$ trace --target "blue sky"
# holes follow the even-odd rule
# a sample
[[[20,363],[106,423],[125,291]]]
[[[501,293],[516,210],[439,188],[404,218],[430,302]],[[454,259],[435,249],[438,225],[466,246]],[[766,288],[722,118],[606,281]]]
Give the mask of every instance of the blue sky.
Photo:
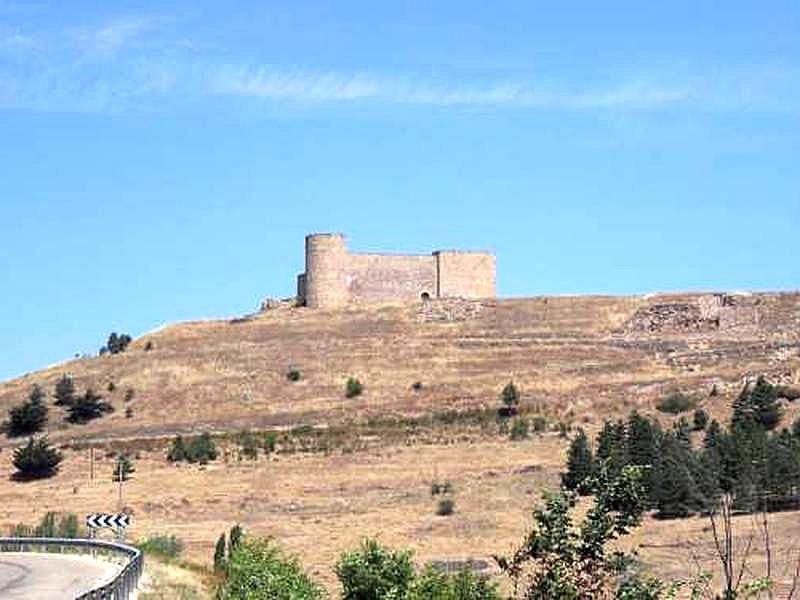
[[[800,6],[797,2],[405,2],[53,2],[0,0],[0,315],[0,378],[12,377],[99,347],[111,329],[139,335],[166,322],[249,312],[264,296],[289,296],[303,263],[303,236],[310,231],[345,231],[354,250],[426,252],[443,247],[494,249],[498,256],[499,294],[506,296],[578,293],[628,293],[696,289],[794,289],[800,287],[798,230],[800,215]]]

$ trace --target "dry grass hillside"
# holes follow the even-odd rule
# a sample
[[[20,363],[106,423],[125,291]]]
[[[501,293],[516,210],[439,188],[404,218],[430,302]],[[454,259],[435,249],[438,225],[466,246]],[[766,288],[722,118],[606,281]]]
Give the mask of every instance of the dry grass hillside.
[[[243,320],[177,324],[139,338],[123,354],[77,360],[0,384],[0,413],[25,398],[32,383],[40,384],[50,393],[61,374],[72,373],[79,392],[91,385],[115,405],[115,413],[85,425],[65,425],[60,407],[51,407],[49,437],[61,445],[66,459],[56,477],[22,484],[0,476],[0,530],[18,522],[35,523],[47,509],[80,513],[116,510],[117,487],[111,480],[114,447],[125,446],[135,454],[136,473],[124,487],[124,505],[134,513],[133,538],[164,533],[177,535],[187,543],[186,558],[208,565],[217,535],[237,521],[258,534],[274,536],[321,580],[335,589],[331,566],[341,551],[354,546],[363,535],[377,535],[386,543],[414,548],[419,561],[476,559],[491,564],[491,553],[504,553],[520,540],[541,492],[557,486],[568,442],[553,429],[558,422],[578,424],[593,432],[605,417],[622,417],[632,408],[651,414],[662,395],[676,389],[694,394],[711,415],[724,418],[745,377],[766,374],[774,383],[800,383],[800,294],[666,295],[646,297],[573,297],[486,301],[443,301],[328,312],[282,306]],[[712,555],[704,519],[648,521],[633,537],[648,565],[663,575],[684,576]],[[221,459],[206,466],[167,463],[164,437],[180,432],[235,432],[243,430],[287,429],[276,454],[244,460],[233,437],[219,438]],[[522,411],[545,416],[552,429],[513,443],[495,420],[499,389],[512,378],[522,388]],[[452,485],[455,513],[437,517],[430,484],[445,481]],[[800,536],[795,512],[776,514],[776,545]],[[354,375],[366,386],[361,397],[344,398],[345,380]],[[89,445],[98,448],[95,481],[89,481]],[[11,451],[0,451],[0,473],[11,474]],[[797,417],[799,401],[786,405],[786,422]],[[286,381],[289,366],[302,372],[299,383]],[[133,400],[124,402],[127,389],[134,389]],[[18,443],[1,437],[0,447]]]
[[[67,427],[54,413],[49,433],[53,440],[154,436],[191,431],[329,424],[380,415],[413,415],[494,405],[500,388],[511,378],[522,388],[525,401],[555,418],[591,420],[636,406],[647,409],[669,388],[706,392],[715,383],[719,391],[739,389],[743,376],[764,373],[785,384],[799,381],[800,294],[764,294],[730,298],[755,311],[756,325],[699,319],[695,307],[703,296],[601,297],[556,297],[484,302],[434,301],[427,305],[408,305],[330,312],[284,307],[241,320],[185,323],[168,327],[139,338],[122,354],[74,360],[0,385],[0,414],[24,398],[34,382],[51,392],[61,374],[72,373],[79,391],[91,385],[117,408],[113,415],[87,425]],[[365,392],[355,400],[344,398],[345,380],[352,375],[364,382]],[[127,389],[133,389],[132,416],[126,419],[124,396]],[[291,365],[302,372],[298,383],[287,383],[286,372]],[[424,384],[420,392],[412,389],[414,381]],[[106,391],[113,381],[114,393]]]

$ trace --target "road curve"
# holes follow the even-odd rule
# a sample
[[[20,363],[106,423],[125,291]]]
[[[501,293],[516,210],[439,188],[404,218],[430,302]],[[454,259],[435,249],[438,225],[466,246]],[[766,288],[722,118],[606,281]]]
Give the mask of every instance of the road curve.
[[[112,578],[118,569],[112,564],[82,556],[38,553],[0,553],[0,600],[60,600],[71,599]]]

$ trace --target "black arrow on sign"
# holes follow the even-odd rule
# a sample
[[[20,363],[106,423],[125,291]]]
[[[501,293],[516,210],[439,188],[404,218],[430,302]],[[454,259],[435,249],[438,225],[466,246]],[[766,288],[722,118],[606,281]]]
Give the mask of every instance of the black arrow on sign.
[[[124,513],[116,514],[93,513],[86,516],[86,526],[91,529],[106,528],[124,528],[130,526],[130,515]]]

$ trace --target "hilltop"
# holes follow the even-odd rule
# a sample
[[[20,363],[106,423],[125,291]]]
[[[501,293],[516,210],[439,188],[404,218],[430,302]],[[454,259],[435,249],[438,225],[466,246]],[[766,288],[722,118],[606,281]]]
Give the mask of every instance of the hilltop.
[[[523,389],[523,402],[553,418],[588,422],[635,407],[646,410],[671,388],[707,395],[713,386],[722,396],[739,390],[743,377],[765,374],[777,383],[797,383],[800,376],[800,294],[790,293],[744,295],[678,294],[637,297],[549,297],[485,301],[447,300],[325,311],[281,305],[241,319],[182,323],[169,326],[136,339],[123,354],[77,359],[0,384],[0,414],[23,399],[34,382],[51,394],[58,377],[69,372],[80,390],[92,386],[117,408],[112,415],[83,426],[65,426],[56,409],[51,412],[50,437],[55,440],[138,438],[201,430],[234,431],[246,427],[263,429],[308,425],[326,425],[387,416],[406,417],[495,406],[499,389],[511,379]],[[364,393],[354,400],[343,397],[346,378],[357,377],[364,385]],[[285,375],[290,367],[300,371],[301,380],[291,384]],[[124,394],[133,388],[134,400],[124,403]],[[129,405],[133,416],[126,418],[124,408]]]

